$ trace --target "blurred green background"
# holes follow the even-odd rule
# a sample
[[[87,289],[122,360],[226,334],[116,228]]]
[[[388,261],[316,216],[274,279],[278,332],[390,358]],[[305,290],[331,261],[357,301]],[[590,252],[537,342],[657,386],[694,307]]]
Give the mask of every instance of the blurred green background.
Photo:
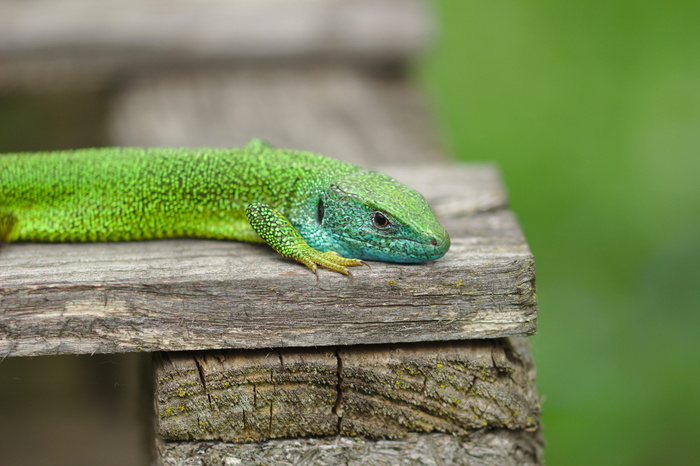
[[[650,465],[700,463],[700,346],[698,339],[700,315],[700,2],[562,1],[502,2],[441,0],[437,2],[440,30],[437,46],[419,70],[419,78],[428,88],[452,155],[462,160],[494,160],[501,166],[513,205],[538,262],[539,335],[533,338],[547,447],[544,454],[549,465],[587,464]]]

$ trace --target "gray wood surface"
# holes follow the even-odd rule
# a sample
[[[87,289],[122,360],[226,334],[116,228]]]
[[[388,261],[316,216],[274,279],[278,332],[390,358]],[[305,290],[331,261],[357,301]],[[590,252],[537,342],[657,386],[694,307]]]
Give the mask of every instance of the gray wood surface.
[[[219,440],[242,443],[264,441],[272,438],[346,436],[372,438],[400,438],[411,432],[439,432],[460,435],[479,429],[537,430],[540,408],[534,382],[534,367],[525,339],[519,338],[393,345],[370,345],[314,349],[238,350],[199,352],[159,353],[155,371],[157,432],[159,438],[169,441],[198,440]]]
[[[318,280],[304,267],[281,257],[265,246],[221,241],[181,240],[103,244],[9,244],[0,246],[0,357],[74,353],[82,354],[136,351],[169,351],[232,348],[300,347],[489,338],[535,333],[537,309],[534,260],[510,210],[496,170],[487,165],[448,165],[438,166],[387,168],[388,173],[424,192],[452,237],[452,248],[444,258],[420,266],[378,263],[354,271],[354,280],[323,270]]]
[[[309,438],[272,440],[255,444],[236,444],[220,442],[160,442],[160,464],[167,466],[216,465],[243,465],[252,464],[261,466],[324,465],[371,466],[411,466],[415,465],[438,466],[452,465],[487,466],[525,466],[542,464],[542,440],[539,432],[516,432],[505,429],[483,429],[461,436],[437,433],[423,434],[408,434],[400,440],[370,440],[359,437]]]
[[[105,0],[97,2],[86,0],[34,0],[30,2],[2,0],[0,6],[0,88],[22,89],[61,88],[82,89],[110,84],[129,75],[147,73],[156,69],[198,66],[225,66],[233,61],[337,60],[369,62],[398,62],[414,56],[428,44],[432,28],[431,14],[425,1],[418,0],[305,0],[285,1],[211,0],[206,2],[181,0],[163,2],[158,1]]]
[[[444,153],[434,132],[427,102],[403,75],[345,63],[323,64],[307,64],[245,67],[225,71],[208,69],[135,79],[115,94],[108,124],[110,136],[116,145],[141,146],[235,147],[243,145],[253,138],[264,137],[276,146],[307,150],[366,166],[380,162],[385,163],[407,164],[445,160]]]

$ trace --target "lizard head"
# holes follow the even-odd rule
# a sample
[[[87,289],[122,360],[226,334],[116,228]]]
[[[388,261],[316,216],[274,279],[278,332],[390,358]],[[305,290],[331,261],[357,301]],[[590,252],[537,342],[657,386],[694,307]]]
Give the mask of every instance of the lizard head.
[[[416,191],[379,172],[357,171],[334,181],[319,198],[317,220],[327,243],[332,245],[331,249],[343,256],[371,260],[406,263],[416,263],[434,260],[444,255],[450,247],[450,236],[440,224],[423,196]]]

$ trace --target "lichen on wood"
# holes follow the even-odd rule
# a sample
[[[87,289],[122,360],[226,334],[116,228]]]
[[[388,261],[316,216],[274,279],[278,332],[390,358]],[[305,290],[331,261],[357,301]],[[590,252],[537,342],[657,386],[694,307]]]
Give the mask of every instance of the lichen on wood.
[[[163,355],[156,363],[156,403],[158,436],[167,441],[216,440],[241,443],[288,437],[359,436],[370,438],[400,438],[411,432],[439,432],[460,435],[482,428],[537,429],[539,418],[539,403],[534,387],[534,370],[527,346],[521,338],[468,341],[307,349],[247,350],[198,353],[175,353]]]

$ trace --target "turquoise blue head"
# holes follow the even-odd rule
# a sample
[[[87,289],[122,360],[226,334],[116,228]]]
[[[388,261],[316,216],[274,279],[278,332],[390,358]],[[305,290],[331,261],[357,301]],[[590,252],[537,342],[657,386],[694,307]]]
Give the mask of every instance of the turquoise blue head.
[[[308,243],[315,247],[333,250],[345,257],[403,263],[418,263],[438,259],[446,253],[451,245],[449,235],[440,224],[423,196],[416,191],[379,172],[359,171],[334,181],[319,198],[317,209],[318,235]]]

